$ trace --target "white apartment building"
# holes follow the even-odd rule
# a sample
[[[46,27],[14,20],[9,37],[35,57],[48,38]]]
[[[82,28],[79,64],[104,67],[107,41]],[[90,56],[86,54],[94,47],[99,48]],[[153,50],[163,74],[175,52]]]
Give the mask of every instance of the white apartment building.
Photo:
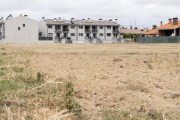
[[[23,16],[21,15],[18,17],[13,18],[11,14],[7,17],[7,18],[5,22],[5,40],[4,38],[3,43],[39,43],[38,36],[38,21],[36,21],[32,19],[28,18],[28,16],[26,15]]]
[[[90,18],[89,17],[86,21],[85,19],[79,20],[75,20],[73,17],[71,20],[67,20],[59,18],[50,19],[46,19],[43,17],[41,21],[39,23],[39,33],[41,33],[41,35],[40,39],[43,41],[50,41],[53,43],[59,42],[66,43],[111,43],[116,42],[120,35],[120,25],[117,23],[117,19],[114,20],[116,21],[108,20],[104,20],[100,19],[96,21],[94,20],[90,20]]]

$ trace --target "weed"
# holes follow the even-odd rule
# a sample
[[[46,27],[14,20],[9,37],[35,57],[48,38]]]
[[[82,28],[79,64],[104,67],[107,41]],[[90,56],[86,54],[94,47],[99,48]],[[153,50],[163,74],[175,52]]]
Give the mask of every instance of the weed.
[[[140,113],[136,111],[138,110],[124,111],[119,111],[105,110],[104,112],[103,110],[102,119],[105,120],[154,120],[152,119],[159,120],[163,120],[164,118],[164,117],[170,120],[172,120],[171,116],[167,115],[169,114],[164,114],[163,116],[162,112],[148,112],[148,114],[144,113]],[[180,115],[176,116],[179,117],[179,116]]]
[[[15,94],[16,90],[21,89],[24,87],[20,85],[15,81],[6,80],[2,80],[0,83],[0,92],[1,90],[0,94],[0,98],[1,98],[5,95],[11,94],[11,95]]]
[[[145,61],[143,62],[151,69],[152,69],[152,65],[151,66],[150,61],[152,63],[152,60],[150,58],[149,62]]]
[[[12,68],[14,72],[22,73],[24,69],[20,67],[21,68],[17,67],[14,67]]]
[[[118,66],[121,68],[123,68],[123,65]]]
[[[39,71],[37,74],[37,82],[40,83],[44,82],[44,75],[42,75]]]
[[[140,53],[136,52],[133,52],[129,53],[126,54],[130,55],[138,55]]]
[[[116,57],[113,61],[115,62],[122,61],[122,59],[116,59]]]
[[[65,91],[65,96],[64,101],[66,108],[72,112],[73,112],[79,117],[81,117],[81,112],[82,106],[77,103],[74,99],[73,91],[74,93],[73,84],[72,82],[67,82],[65,88],[64,93]]]
[[[3,57],[0,56],[0,63],[4,62],[3,61]]]

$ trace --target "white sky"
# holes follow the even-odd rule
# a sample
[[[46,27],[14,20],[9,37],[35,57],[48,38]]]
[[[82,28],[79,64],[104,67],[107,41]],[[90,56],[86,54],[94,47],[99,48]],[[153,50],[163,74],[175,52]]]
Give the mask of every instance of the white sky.
[[[149,27],[147,28],[151,29],[153,24],[159,25],[159,24],[161,20],[165,24],[167,23],[169,18],[178,17],[180,18],[180,0],[0,0],[0,10],[1,14],[0,15],[4,17],[4,19],[10,14],[12,14],[14,18],[15,17],[19,16],[21,13],[22,15],[26,14],[31,18],[40,21],[43,16],[47,19],[51,19],[60,17],[62,18],[69,19],[73,17],[76,19],[82,19],[82,16],[84,19],[91,18],[97,20],[100,18],[107,19],[105,20],[114,19],[118,19],[118,23],[124,26],[129,28],[130,26],[130,20],[132,25],[134,28],[135,26],[135,20],[136,22],[136,26],[139,28],[144,28]]]

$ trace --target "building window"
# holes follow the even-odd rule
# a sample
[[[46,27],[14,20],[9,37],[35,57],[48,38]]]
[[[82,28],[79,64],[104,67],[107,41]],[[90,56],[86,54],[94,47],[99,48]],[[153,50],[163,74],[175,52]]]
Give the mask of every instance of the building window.
[[[52,25],[48,25],[48,28],[51,29],[52,29]]]
[[[71,33],[71,36],[75,36],[75,33]]]
[[[107,29],[111,29],[111,26],[107,26]]]
[[[83,26],[79,26],[79,29],[83,29]]]
[[[18,27],[18,30],[20,30],[20,27]]]
[[[23,27],[25,27],[25,24],[23,24]]]
[[[103,26],[99,26],[99,29],[103,29]]]
[[[54,35],[52,33],[48,33],[48,37],[52,37]]]
[[[98,34],[102,37],[103,37],[103,33]]]
[[[79,33],[79,36],[83,36],[83,33]]]
[[[106,35],[110,37],[111,35],[111,33],[106,33],[108,34]]]
[[[75,29],[75,26],[71,26],[71,29]]]

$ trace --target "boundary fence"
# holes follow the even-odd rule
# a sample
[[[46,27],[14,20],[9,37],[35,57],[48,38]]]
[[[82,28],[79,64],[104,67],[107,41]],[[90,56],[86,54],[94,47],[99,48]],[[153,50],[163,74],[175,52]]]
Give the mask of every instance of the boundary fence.
[[[156,37],[138,37],[138,43],[179,43],[180,39],[180,36],[165,36],[159,37],[160,36]]]

